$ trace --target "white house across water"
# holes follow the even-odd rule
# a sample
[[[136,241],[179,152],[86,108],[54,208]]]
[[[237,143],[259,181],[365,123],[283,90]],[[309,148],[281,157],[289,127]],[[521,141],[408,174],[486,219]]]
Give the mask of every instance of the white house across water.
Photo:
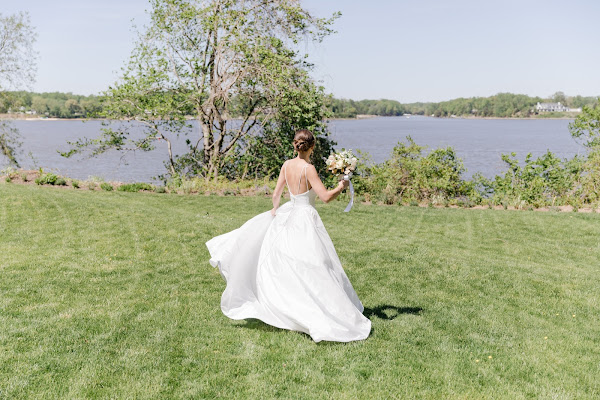
[[[561,102],[555,103],[542,103],[538,102],[534,109],[538,112],[580,112],[583,110],[580,108],[570,108],[565,105],[561,104]]]

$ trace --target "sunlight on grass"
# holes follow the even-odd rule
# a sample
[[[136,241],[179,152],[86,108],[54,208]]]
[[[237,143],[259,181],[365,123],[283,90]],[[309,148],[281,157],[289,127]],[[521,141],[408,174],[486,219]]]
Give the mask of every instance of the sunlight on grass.
[[[372,335],[365,341],[345,344],[324,342],[316,344],[305,334],[280,330],[254,320],[233,322],[220,314],[219,303],[224,282],[216,270],[209,266],[205,240],[236,228],[249,218],[270,208],[269,198],[246,197],[186,196],[165,194],[80,191],[0,184],[0,398],[382,398],[591,398],[600,396],[600,385],[595,378],[600,374],[600,301],[600,216],[595,214],[527,212],[357,205],[349,214],[342,213],[342,201],[317,207],[335,244],[343,264],[373,323]]]

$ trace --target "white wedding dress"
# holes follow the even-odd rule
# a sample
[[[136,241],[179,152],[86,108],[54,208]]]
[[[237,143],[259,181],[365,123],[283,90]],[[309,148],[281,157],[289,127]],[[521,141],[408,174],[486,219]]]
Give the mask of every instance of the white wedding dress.
[[[255,318],[275,327],[307,333],[315,342],[324,341],[348,342],[367,338],[371,329],[371,321],[361,314],[364,308],[345,273],[329,236],[314,206],[316,193],[311,189],[303,193],[294,195],[290,193],[291,200],[278,208],[274,218],[269,211],[256,216],[237,229],[209,240],[206,244],[211,255],[210,264],[219,269],[226,282],[226,287],[221,300],[221,309],[226,316],[235,320]],[[287,172],[284,165],[287,185]]]

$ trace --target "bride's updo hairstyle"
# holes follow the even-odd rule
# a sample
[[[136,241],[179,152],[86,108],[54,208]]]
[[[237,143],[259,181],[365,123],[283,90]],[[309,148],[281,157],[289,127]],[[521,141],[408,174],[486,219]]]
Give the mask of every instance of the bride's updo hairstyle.
[[[300,152],[305,152],[311,149],[315,145],[315,140],[314,136],[310,130],[304,129],[296,131],[293,143],[295,149]]]

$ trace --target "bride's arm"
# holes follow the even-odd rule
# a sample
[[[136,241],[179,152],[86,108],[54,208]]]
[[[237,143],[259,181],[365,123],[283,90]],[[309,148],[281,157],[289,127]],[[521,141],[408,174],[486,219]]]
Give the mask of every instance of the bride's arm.
[[[273,193],[272,198],[273,208],[270,213],[275,216],[277,208],[279,207],[280,200],[285,186],[285,179],[284,170],[285,166],[282,166],[276,185],[276,187]]]
[[[337,186],[333,189],[327,190],[319,177],[315,168],[313,165],[309,165],[306,170],[308,180],[312,188],[321,200],[327,203],[335,198],[349,185],[348,181],[343,180],[339,182]]]

